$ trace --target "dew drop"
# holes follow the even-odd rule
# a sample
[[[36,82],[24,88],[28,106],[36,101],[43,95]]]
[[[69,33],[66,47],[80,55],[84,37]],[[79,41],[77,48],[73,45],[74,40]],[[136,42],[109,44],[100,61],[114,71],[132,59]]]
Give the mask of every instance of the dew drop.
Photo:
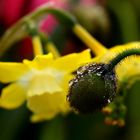
[[[98,67],[97,70],[100,70],[101,67]]]
[[[78,70],[77,73],[78,75],[82,74],[81,71]]]
[[[101,76],[101,73],[97,73],[97,76]]]
[[[69,86],[70,88],[73,84],[73,80],[69,81]]]
[[[107,101],[109,104],[111,102],[109,98]]]
[[[70,98],[67,94],[66,101],[70,101]]]

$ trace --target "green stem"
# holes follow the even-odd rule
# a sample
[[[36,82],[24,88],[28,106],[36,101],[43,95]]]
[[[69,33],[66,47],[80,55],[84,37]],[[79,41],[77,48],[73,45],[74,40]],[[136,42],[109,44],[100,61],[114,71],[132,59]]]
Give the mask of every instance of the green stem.
[[[70,14],[65,11],[61,9],[57,9],[49,6],[43,6],[41,7],[35,12],[28,16],[28,17],[33,19],[34,20],[35,20],[40,17],[43,16],[45,16],[47,14],[51,14],[57,18],[57,20],[60,20],[58,21],[62,23],[60,24],[64,24],[64,25],[69,27],[72,28],[77,22],[76,18]]]
[[[29,20],[26,25],[26,29],[28,34],[32,37],[40,34],[39,33],[39,32],[34,22],[30,20]]]
[[[108,69],[109,71],[114,69],[114,68],[119,62],[120,64],[120,60],[121,61],[125,58],[132,55],[140,55],[140,49],[138,48],[134,48],[136,49],[130,49],[126,50],[119,54],[113,59],[109,62],[108,67],[109,65]]]

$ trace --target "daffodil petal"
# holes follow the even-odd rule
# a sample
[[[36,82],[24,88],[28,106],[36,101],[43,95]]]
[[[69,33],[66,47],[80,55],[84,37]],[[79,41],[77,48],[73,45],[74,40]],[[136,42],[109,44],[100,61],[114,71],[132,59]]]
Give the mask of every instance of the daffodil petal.
[[[46,120],[50,120],[56,116],[56,114],[52,114],[50,113],[49,115],[49,112],[46,116],[46,114],[33,114],[30,119],[31,119],[31,122],[35,122],[34,123]]]
[[[118,45],[111,48],[103,55],[102,56],[101,58],[100,56],[100,61],[104,63],[107,63],[108,62],[117,55],[123,51],[127,49],[138,48],[140,48],[140,42],[133,42],[131,43],[124,44],[122,45]]]
[[[60,112],[62,112],[61,107],[63,104],[65,108],[66,100],[66,96],[64,94],[58,93],[51,94],[45,93],[45,94],[38,96],[32,96],[32,97],[28,99],[28,107],[32,112],[36,114],[41,115],[43,114],[43,117],[46,117],[43,119],[47,119],[53,117]]]
[[[131,57],[124,60],[121,64],[116,67],[116,71],[119,81],[125,81],[123,80],[127,79],[131,77],[133,77],[137,75],[139,78],[138,74],[139,76],[140,71],[140,67],[139,63],[140,61],[140,57],[132,56]]]
[[[69,88],[69,83],[70,85],[69,81],[75,76],[71,74],[68,74],[64,76],[63,80],[64,81],[60,84],[63,90],[63,93],[62,93],[65,99],[65,101],[60,105],[60,109],[63,114],[67,114],[70,110],[70,108],[69,104],[66,100]]]
[[[68,93],[69,83],[69,81],[75,76],[71,74],[66,74],[68,75],[64,75],[63,81],[61,82],[61,86],[64,91],[65,93],[66,91],[66,95]]]
[[[45,68],[50,65],[51,62],[52,64],[53,59],[53,55],[50,53],[46,55],[38,55],[33,59],[35,60],[31,61],[26,59],[22,62],[25,64],[30,68],[33,69],[31,68],[37,69],[41,69]]]
[[[64,71],[71,72],[75,71],[78,67],[86,63],[91,61],[91,59],[90,50],[88,50],[90,49],[86,50],[80,53],[75,53],[67,55],[63,57],[61,57],[55,60],[51,65],[53,67],[60,70]]]
[[[57,82],[55,78],[49,75],[45,75],[46,74],[42,75],[37,75],[32,78],[30,82],[29,80],[29,84],[28,95],[30,97],[32,96],[44,94],[46,92],[50,93],[51,94],[55,92],[62,92],[62,89]]]
[[[20,63],[16,63],[10,62],[12,63],[8,62],[0,62],[0,82],[7,83],[12,82],[17,80],[28,71],[28,69],[24,64]]]
[[[0,99],[0,106],[8,109],[11,109],[19,107],[21,105],[22,105],[26,98],[26,90],[21,84],[17,83],[12,83],[14,84],[11,84],[4,88],[2,91]]]

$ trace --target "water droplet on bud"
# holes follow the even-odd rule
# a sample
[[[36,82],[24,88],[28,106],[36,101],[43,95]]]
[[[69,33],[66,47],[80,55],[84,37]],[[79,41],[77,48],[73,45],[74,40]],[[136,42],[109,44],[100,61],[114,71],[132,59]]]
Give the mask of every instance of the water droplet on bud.
[[[114,71],[106,71],[106,64],[100,64],[95,63],[93,64],[88,64],[84,66],[79,68],[75,77],[72,81],[72,84],[69,85],[69,93],[67,97],[70,104],[73,108],[81,113],[91,113],[97,110],[103,109],[102,108],[112,101],[116,94],[116,77]]]

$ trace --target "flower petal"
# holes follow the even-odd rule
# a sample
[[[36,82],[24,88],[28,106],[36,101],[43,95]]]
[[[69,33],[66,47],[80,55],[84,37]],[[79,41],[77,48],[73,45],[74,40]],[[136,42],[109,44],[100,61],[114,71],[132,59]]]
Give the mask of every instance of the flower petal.
[[[33,69],[33,68],[36,69],[41,69],[45,68],[50,65],[51,62],[52,64],[53,59],[53,55],[50,53],[46,55],[37,55],[34,59],[33,61],[27,60],[26,59],[22,62],[25,64],[30,68]]]
[[[60,84],[62,88],[66,94],[68,93],[69,83],[69,81],[75,76],[71,74],[67,74],[65,75],[64,76],[62,82]]]
[[[122,45],[118,45],[111,48],[103,55],[100,57],[100,61],[104,63],[107,63],[108,62],[117,55],[123,51],[127,49],[138,48],[140,48],[140,43],[138,42],[134,42],[125,44]]]
[[[8,109],[11,109],[19,107],[24,102],[26,98],[26,90],[21,84],[17,83],[12,83],[14,84],[11,84],[6,87],[2,90],[2,94],[0,98],[0,106]]]
[[[15,81],[17,80],[28,71],[28,69],[24,64],[20,63],[16,63],[10,62],[12,63],[8,62],[0,62],[0,82],[6,83]]]
[[[88,50],[90,49],[86,50],[80,53],[75,53],[68,55],[59,58],[52,62],[54,63],[50,64],[52,65],[50,66],[60,70],[68,72],[72,72],[74,71],[80,66],[86,63],[91,61],[91,59],[90,50]]]
[[[49,115],[49,112],[46,116],[46,114],[33,114],[31,117],[31,122],[35,122],[33,123],[38,122],[46,120],[49,120],[55,117],[57,115],[55,114],[50,113]]]
[[[140,58],[140,57],[132,56],[131,57],[126,59],[122,62],[121,63],[121,64],[116,67],[116,70],[117,76],[119,80],[120,81],[124,81],[129,78],[131,77],[133,80],[133,77],[137,76],[137,78],[139,77],[140,69],[140,64],[139,66]],[[130,79],[129,83],[133,82],[131,80]]]
[[[62,89],[56,81],[57,80],[53,77],[44,73],[43,75],[41,74],[42,75],[37,75],[32,78],[30,82],[29,80],[29,84],[28,95],[29,97],[32,96],[44,94],[46,92],[50,93],[51,94],[55,92],[62,92]]]
[[[45,93],[45,94],[38,96],[32,96],[32,97],[28,99],[28,105],[29,109],[35,113],[36,116],[37,115],[39,116],[35,118],[35,116],[31,119],[34,120],[40,121],[38,120],[40,119],[50,119],[56,115],[57,114],[64,111],[61,110],[61,106],[63,106],[67,108],[66,103],[67,105],[66,99],[66,95],[62,93],[57,93],[51,94]]]

